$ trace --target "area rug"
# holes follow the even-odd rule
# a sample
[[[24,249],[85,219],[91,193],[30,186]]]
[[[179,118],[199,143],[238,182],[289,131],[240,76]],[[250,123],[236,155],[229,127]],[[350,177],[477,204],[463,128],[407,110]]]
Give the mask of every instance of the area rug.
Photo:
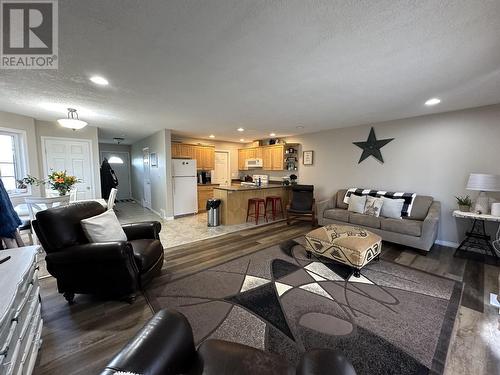
[[[153,309],[171,308],[182,312],[191,323],[197,345],[210,337],[241,343],[279,354],[295,365],[303,352],[313,348],[329,348],[341,351],[352,363],[358,374],[442,374],[462,291],[461,283],[383,260],[373,262],[363,268],[359,278],[350,275],[349,270],[329,260],[315,258],[307,259],[303,246],[304,240],[300,237],[177,280],[148,289],[145,293]]]

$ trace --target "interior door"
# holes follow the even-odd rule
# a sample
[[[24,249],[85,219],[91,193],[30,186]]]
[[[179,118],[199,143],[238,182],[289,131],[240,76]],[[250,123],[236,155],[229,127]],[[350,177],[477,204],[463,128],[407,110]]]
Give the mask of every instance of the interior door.
[[[130,166],[130,156],[128,152],[124,151],[101,151],[101,164],[104,158],[106,158],[110,164],[112,169],[113,169],[118,180],[117,193],[117,199],[129,199],[131,196]]]
[[[143,182],[143,201],[142,205],[146,208],[151,209],[151,191],[150,168],[150,155],[149,148],[143,148],[143,177],[144,175]]]
[[[212,183],[223,185],[229,185],[230,180],[229,175],[229,153],[225,151],[215,151],[215,167],[214,172],[212,178]]]
[[[91,140],[77,140],[62,138],[42,138],[42,146],[45,152],[44,169],[44,175],[46,176],[51,173],[51,170],[56,171],[62,171],[66,170],[68,174],[76,176],[81,181],[75,185],[76,189],[76,200],[95,198],[95,188],[93,178],[93,170],[91,154]]]

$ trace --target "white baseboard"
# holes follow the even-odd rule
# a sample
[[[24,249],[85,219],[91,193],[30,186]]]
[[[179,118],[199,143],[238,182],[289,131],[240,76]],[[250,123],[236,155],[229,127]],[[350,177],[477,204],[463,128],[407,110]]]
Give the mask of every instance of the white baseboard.
[[[165,218],[165,220],[170,221],[174,220],[174,216],[169,216]]]
[[[436,240],[435,243],[439,245],[455,248],[458,248],[459,244],[459,243],[454,242],[450,241],[440,240]]]

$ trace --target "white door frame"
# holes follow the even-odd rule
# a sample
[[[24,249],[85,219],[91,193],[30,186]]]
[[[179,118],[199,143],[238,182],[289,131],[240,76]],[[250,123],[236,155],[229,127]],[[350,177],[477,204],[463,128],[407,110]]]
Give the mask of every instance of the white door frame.
[[[83,142],[89,144],[90,162],[91,182],[91,196],[95,198],[96,197],[95,186],[95,172],[93,156],[93,143],[91,139],[77,138],[60,137],[46,136],[41,136],[42,156],[43,164],[44,176],[48,176],[48,171],[46,151],[46,140],[57,140]],[[40,189],[44,192],[42,193],[45,194],[44,189]]]
[[[143,195],[141,205],[146,208],[152,210],[152,198],[151,177],[151,166],[150,161],[151,156],[150,147],[143,147],[142,150],[141,156],[143,169]],[[149,196],[150,202],[149,200],[149,205],[146,205],[145,195],[146,170],[144,162],[144,154],[147,149],[148,157],[148,174]]]
[[[102,150],[101,149],[100,154],[101,159],[103,159],[103,153],[115,153],[120,154],[118,153],[127,154],[128,156],[128,162],[129,184],[128,183],[129,187],[130,196],[127,198],[132,198],[131,175],[131,164],[130,153],[127,151],[118,151],[112,150],[110,151],[106,150]],[[101,161],[102,164],[102,160]]]
[[[230,150],[216,149],[215,152],[222,152],[227,153],[227,167],[228,183],[229,187],[231,184],[232,179],[231,168],[231,154]],[[215,159],[215,154],[214,156],[214,161]],[[215,161],[214,162],[215,164]]]

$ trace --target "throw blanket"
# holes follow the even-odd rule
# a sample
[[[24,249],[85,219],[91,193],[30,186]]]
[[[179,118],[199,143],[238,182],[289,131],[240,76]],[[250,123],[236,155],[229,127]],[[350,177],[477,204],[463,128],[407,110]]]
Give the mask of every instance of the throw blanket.
[[[15,233],[17,229],[22,223],[13,207],[7,192],[5,188],[1,179],[0,180],[0,237],[11,238],[15,238]]]
[[[346,193],[343,201],[347,204],[349,203],[349,197],[353,194],[360,196],[367,195],[375,197],[384,197],[392,199],[404,199],[404,202],[401,214],[402,217],[406,217],[410,215],[414,200],[416,196],[416,193],[394,192],[380,191],[367,189],[353,188],[349,188]]]

